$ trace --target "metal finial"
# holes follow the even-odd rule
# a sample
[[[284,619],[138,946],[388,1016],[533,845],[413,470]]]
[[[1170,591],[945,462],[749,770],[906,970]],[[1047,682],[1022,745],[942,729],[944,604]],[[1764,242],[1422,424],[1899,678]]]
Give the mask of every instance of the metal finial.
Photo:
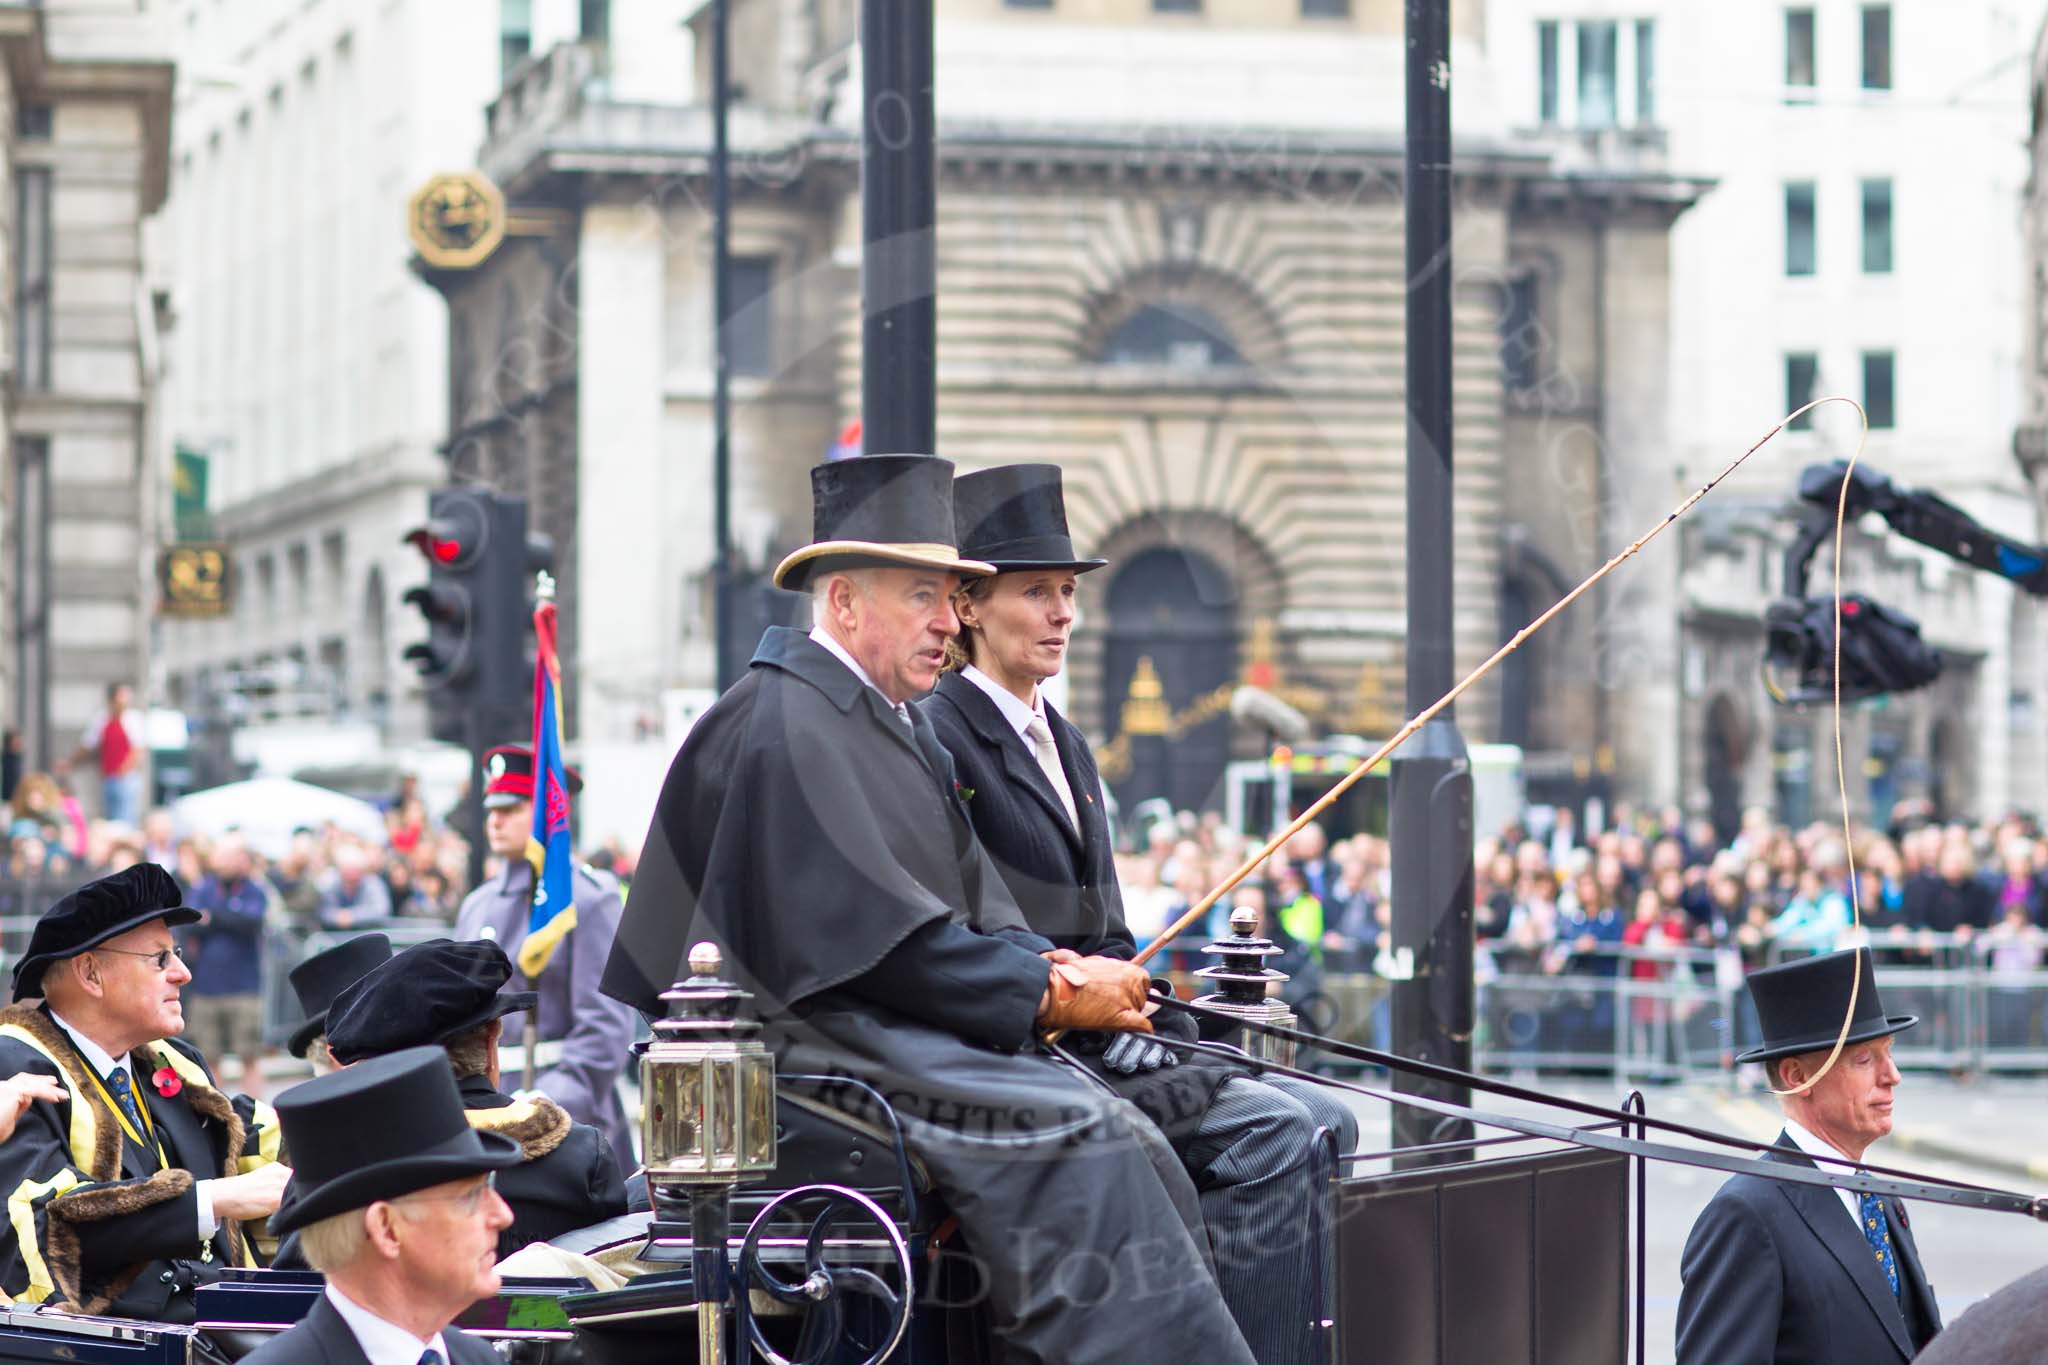
[[[1231,911],[1229,917],[1229,925],[1234,934],[1245,936],[1253,935],[1258,927],[1260,915],[1256,908],[1249,906],[1237,906]]]
[[[722,969],[722,953],[715,943],[706,941],[697,943],[690,949],[687,960],[692,972],[697,976],[716,977]]]
[[[545,570],[536,572],[536,587],[535,596],[537,602],[552,602],[555,598],[556,585],[553,575]]]

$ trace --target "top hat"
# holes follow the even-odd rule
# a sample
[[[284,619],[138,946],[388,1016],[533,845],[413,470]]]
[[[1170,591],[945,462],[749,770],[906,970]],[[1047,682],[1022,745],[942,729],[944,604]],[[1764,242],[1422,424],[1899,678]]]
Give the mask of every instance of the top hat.
[[[338,1061],[348,1063],[417,1046],[443,1043],[511,1013],[532,1009],[538,1000],[535,991],[499,993],[513,973],[507,954],[494,941],[435,939],[407,948],[338,993],[329,1009],[328,1048]]]
[[[382,933],[371,933],[358,936],[310,957],[290,969],[288,979],[307,1018],[288,1039],[288,1049],[292,1056],[304,1058],[313,1040],[325,1031],[329,1009],[338,993],[393,956],[390,940]]]
[[[482,804],[487,809],[497,809],[532,800],[535,794],[534,751],[529,744],[507,744],[488,749],[483,757],[486,783]],[[576,769],[564,766],[568,794],[574,796],[582,790],[583,782]]]
[[[1020,464],[992,468],[960,476],[953,482],[954,516],[962,535],[961,553],[988,562],[999,572],[1058,568],[1080,573],[1104,566],[1107,560],[1078,556],[1070,535],[1064,509],[1061,468],[1051,464]]]
[[[182,905],[182,892],[172,876],[154,863],[144,862],[80,886],[55,902],[35,924],[26,954],[16,963],[13,974],[13,999],[18,1001],[39,995],[42,976],[51,963],[73,957],[127,931],[160,919],[172,927],[199,921],[202,912]]]
[[[775,587],[805,591],[815,573],[834,569],[871,566],[927,567],[971,576],[993,573],[992,565],[963,558],[956,547],[951,461],[920,455],[873,455],[815,465],[811,471],[814,511],[814,542],[791,553],[776,568],[773,580]]]
[[[1761,1023],[1763,1043],[1736,1056],[1737,1063],[1755,1062],[1832,1049],[1841,1035],[1844,1016],[1848,1011],[1852,979],[1856,981],[1856,1004],[1843,1045],[1857,1044],[1900,1032],[1918,1023],[1916,1015],[1887,1016],[1879,997],[1869,950],[1860,948],[1786,962],[1751,973],[1746,980]]]
[[[444,1051],[419,1046],[370,1060],[300,1084],[279,1095],[274,1105],[294,1169],[290,1194],[268,1220],[271,1232],[280,1236],[331,1216],[469,1176],[518,1165],[524,1153],[518,1142],[501,1134],[475,1130],[468,1121]]]

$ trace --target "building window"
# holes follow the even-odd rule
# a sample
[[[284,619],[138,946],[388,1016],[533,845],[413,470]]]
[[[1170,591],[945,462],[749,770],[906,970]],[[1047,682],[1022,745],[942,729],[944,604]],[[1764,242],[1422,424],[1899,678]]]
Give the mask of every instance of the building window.
[[[1815,84],[1815,11],[1810,8],[1787,9],[1785,16],[1785,85],[1792,91],[1804,91],[1809,97]]]
[[[1201,0],[1153,0],[1153,9],[1155,13],[1176,13],[1199,14],[1201,10]]]
[[[1053,0],[1003,0],[1004,6],[1008,8],[1050,11],[1053,7]]]
[[[1524,274],[1509,280],[1502,290],[1499,326],[1503,385],[1511,392],[1526,392],[1536,387],[1539,377],[1541,337],[1538,308],[1539,302],[1537,280],[1533,274]]]
[[[47,103],[25,102],[17,107],[17,137],[24,141],[48,141],[53,134],[53,106]]]
[[[16,705],[14,721],[25,747],[24,762],[29,767],[42,770],[55,758],[50,731],[51,638],[50,623],[52,593],[50,571],[50,484],[47,441],[37,437],[15,441],[12,523],[14,596],[13,614],[16,643]]]
[[[23,167],[17,173],[17,333],[16,381],[23,390],[47,390],[51,382],[51,172],[49,168]]]
[[[1350,0],[1301,0],[1301,12],[1304,18],[1340,18],[1349,17],[1351,12]]]
[[[1812,401],[1818,378],[1818,359],[1816,353],[1787,353],[1784,363],[1786,394],[1786,412],[1792,412]],[[1811,430],[1814,416],[1809,412],[1797,417],[1788,425],[1791,430]]]
[[[726,331],[728,360],[732,374],[761,376],[775,373],[773,310],[774,259],[770,257],[734,257],[731,263]]]
[[[530,53],[532,45],[532,0],[500,0],[500,47],[501,79],[506,78]]]
[[[1893,222],[1892,181],[1888,179],[1864,180],[1861,185],[1862,217],[1862,269],[1867,274],[1890,274],[1893,268]]]
[[[1103,346],[1100,359],[1103,364],[1160,366],[1185,370],[1195,370],[1242,366],[1246,362],[1220,321],[1207,310],[1191,303],[1147,304],[1115,328]]]
[[[1864,352],[1862,357],[1864,401],[1869,427],[1873,430],[1891,430],[1896,424],[1895,391],[1895,354],[1890,351]]]
[[[1867,90],[1890,90],[1892,86],[1891,50],[1891,5],[1865,5],[1861,10],[1862,66],[1861,86]]]
[[[1654,125],[1656,113],[1655,98],[1655,22],[1650,20],[1642,20],[1635,23],[1636,57],[1635,88],[1636,92],[1635,124],[1644,127]]]
[[[1616,121],[1617,24],[1611,21],[1581,22],[1577,27],[1578,71],[1578,125],[1587,128],[1613,127]]]
[[[1789,276],[1811,276],[1817,271],[1817,243],[1815,186],[1813,182],[1792,182],[1785,185],[1785,273]]]
[[[608,43],[610,35],[611,0],[580,0],[579,21],[579,34],[582,41],[602,44]]]
[[[1554,21],[1541,21],[1538,25],[1539,73],[1539,119],[1543,125],[1555,125],[1559,119],[1559,24]]]

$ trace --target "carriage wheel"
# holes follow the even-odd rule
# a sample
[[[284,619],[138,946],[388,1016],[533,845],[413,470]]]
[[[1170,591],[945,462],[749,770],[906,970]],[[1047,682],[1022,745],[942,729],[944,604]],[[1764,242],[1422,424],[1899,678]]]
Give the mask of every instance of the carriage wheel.
[[[879,1365],[893,1354],[908,1331],[913,1280],[911,1251],[889,1214],[871,1198],[853,1189],[832,1185],[813,1185],[787,1190],[762,1207],[749,1225],[739,1253],[737,1299],[753,1350],[772,1365],[824,1365],[839,1348],[845,1296],[857,1294],[879,1301],[888,1313],[882,1342],[860,1365]],[[827,1265],[825,1241],[836,1211],[849,1204],[856,1209],[855,1223],[873,1224],[887,1240],[900,1280],[900,1292],[879,1275],[861,1266]],[[759,1258],[759,1241],[783,1205],[821,1201],[805,1242],[801,1281],[783,1280]],[[809,1309],[797,1357],[784,1357],[769,1343],[747,1305],[751,1289],[758,1288],[780,1304]]]

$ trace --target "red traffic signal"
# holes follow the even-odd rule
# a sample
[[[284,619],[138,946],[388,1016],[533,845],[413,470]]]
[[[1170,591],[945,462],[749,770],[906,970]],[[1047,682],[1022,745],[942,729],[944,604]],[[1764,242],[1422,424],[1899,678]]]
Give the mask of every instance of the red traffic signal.
[[[402,539],[416,547],[434,567],[449,570],[462,570],[473,564],[483,551],[488,529],[483,509],[475,499],[466,496],[436,497],[436,514],[407,533]]]

